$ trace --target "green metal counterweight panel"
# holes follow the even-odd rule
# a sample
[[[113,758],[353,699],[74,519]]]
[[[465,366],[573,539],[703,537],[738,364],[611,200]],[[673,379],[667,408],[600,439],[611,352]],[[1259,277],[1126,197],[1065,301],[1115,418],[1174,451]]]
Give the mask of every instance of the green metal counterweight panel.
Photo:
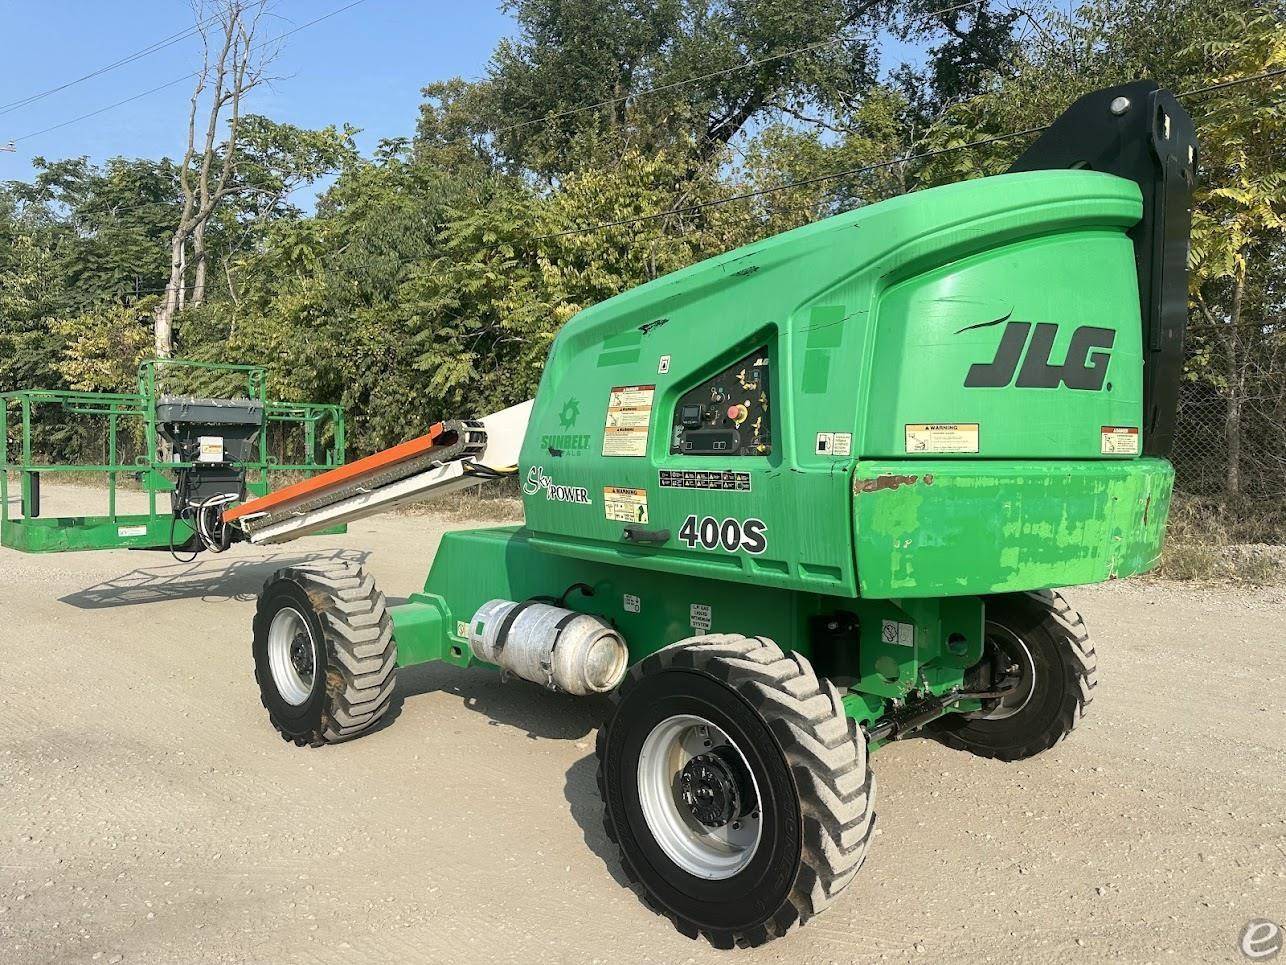
[[[245,472],[247,493],[263,496],[284,476],[314,474],[344,463],[344,418],[338,405],[276,402],[266,399],[266,370],[259,366],[206,363],[169,359],[146,361],[140,367],[136,393],[24,390],[0,394],[0,545],[30,553],[123,548],[152,549],[185,544],[194,534],[185,520],[173,520],[169,505],[175,471],[194,464],[161,459],[158,403],[167,396],[200,395],[243,399],[257,405],[263,420],[254,434],[251,458],[234,463]],[[85,478],[103,486],[105,513],[88,516],[46,515],[51,499],[41,506],[41,479]],[[146,511],[119,512],[124,493],[122,478],[135,478],[146,502]],[[58,448],[102,452],[99,463],[80,463],[56,459]],[[288,439],[288,458],[273,454]],[[19,498],[10,501],[11,483]]]

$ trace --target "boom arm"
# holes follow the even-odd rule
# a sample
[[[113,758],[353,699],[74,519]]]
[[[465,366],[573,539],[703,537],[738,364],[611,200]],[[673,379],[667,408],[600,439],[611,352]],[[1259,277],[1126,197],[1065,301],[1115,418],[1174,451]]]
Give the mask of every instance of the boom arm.
[[[223,514],[224,524],[238,526],[252,544],[283,543],[338,524],[351,522],[418,501],[426,501],[493,477],[514,471],[532,407],[531,400],[474,421],[437,423],[426,435],[243,504]]]

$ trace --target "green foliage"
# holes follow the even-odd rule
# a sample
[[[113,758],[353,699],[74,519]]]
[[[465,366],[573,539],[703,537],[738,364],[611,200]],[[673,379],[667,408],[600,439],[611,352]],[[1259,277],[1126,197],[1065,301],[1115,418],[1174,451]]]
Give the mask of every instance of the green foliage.
[[[686,150],[707,161],[748,126],[772,112],[829,116],[845,112],[862,89],[874,80],[878,63],[873,34],[889,22],[894,5],[849,0],[623,0],[508,0],[501,6],[515,18],[521,35],[499,42],[488,78],[478,91],[486,115],[496,120],[496,153],[510,164],[553,179],[589,165],[603,164],[629,150],[645,153]],[[779,56],[798,49],[806,51],[796,56]]]
[[[63,358],[56,366],[67,385],[74,389],[87,391],[130,392],[136,390],[138,365],[152,354],[151,315],[156,299],[153,295],[131,306],[107,305],[52,323],[52,330],[64,340]]]
[[[1204,94],[1200,107],[1200,128],[1202,148],[1202,184],[1195,213],[1191,261],[1195,292],[1212,281],[1244,277],[1256,253],[1270,237],[1280,238],[1286,226],[1286,104],[1281,85],[1265,83],[1249,89],[1227,88]],[[1268,12],[1251,14],[1234,10],[1224,13],[1219,37],[1194,44],[1189,50],[1211,63],[1211,83],[1286,68],[1286,26]]]

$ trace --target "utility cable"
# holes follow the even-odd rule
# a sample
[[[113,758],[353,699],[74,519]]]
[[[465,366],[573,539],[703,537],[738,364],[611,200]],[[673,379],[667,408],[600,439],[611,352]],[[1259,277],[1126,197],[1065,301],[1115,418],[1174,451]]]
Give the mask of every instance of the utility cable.
[[[79,116],[15,138],[10,140],[14,144],[30,139],[67,127],[183,82],[200,76],[203,71],[197,70],[188,73],[157,86],[114,103]],[[306,22],[254,46],[251,52],[257,52],[290,36],[363,4],[368,0],[352,0],[349,3],[314,19]]]
[[[219,19],[219,15],[214,15],[122,58],[72,80],[0,106],[0,115],[6,114],[68,89],[167,48],[198,33],[201,29]]]

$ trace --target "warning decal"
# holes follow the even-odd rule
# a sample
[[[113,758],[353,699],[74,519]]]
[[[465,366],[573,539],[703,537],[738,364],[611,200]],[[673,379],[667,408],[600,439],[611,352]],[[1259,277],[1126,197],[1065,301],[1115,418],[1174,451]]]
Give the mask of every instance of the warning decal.
[[[694,603],[690,605],[690,626],[694,629],[701,631],[708,631],[712,623],[712,610],[710,605]]]
[[[908,454],[935,453],[979,453],[979,424],[905,424],[905,449]]]
[[[1102,426],[1101,431],[1101,454],[1108,455],[1138,455],[1140,451],[1140,433],[1138,427],[1116,427]]]
[[[615,386],[610,391],[604,431],[602,456],[645,456],[646,452],[655,385]]]
[[[605,515],[608,520],[630,523],[649,523],[648,513],[647,492],[643,489],[604,487],[603,496]]]
[[[881,641],[886,644],[910,647],[914,647],[914,625],[891,620],[883,620],[881,630]]]
[[[840,457],[846,457],[851,455],[852,443],[852,434],[836,432],[817,432],[815,450],[817,455],[828,455]]]

